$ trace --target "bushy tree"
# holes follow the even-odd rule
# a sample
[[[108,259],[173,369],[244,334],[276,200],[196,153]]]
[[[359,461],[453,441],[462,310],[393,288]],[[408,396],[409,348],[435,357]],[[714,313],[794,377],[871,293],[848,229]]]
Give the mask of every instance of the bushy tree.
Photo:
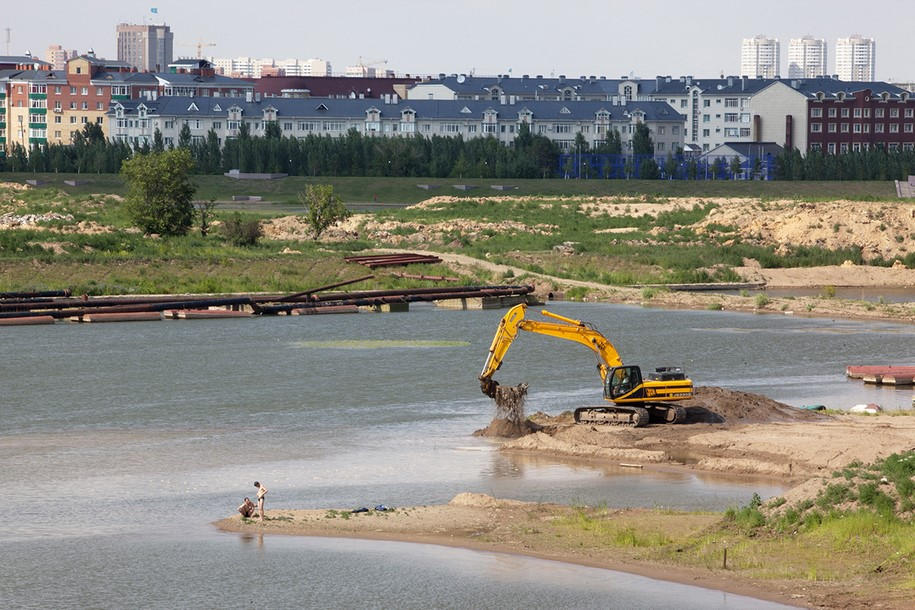
[[[298,195],[300,200],[307,207],[306,220],[311,228],[313,240],[317,240],[324,231],[337,222],[344,220],[350,216],[350,212],[345,206],[340,198],[334,193],[332,185],[324,184],[307,185],[304,191]]]
[[[133,223],[147,234],[155,233],[163,235],[182,235],[187,233],[193,223],[194,211],[192,200],[195,189],[189,178],[194,162],[188,149],[179,148],[172,150],[136,156],[122,163],[121,172],[127,180],[128,188],[126,206]]]
[[[634,155],[654,155],[654,144],[648,126],[643,122],[638,122],[632,140],[632,150]]]

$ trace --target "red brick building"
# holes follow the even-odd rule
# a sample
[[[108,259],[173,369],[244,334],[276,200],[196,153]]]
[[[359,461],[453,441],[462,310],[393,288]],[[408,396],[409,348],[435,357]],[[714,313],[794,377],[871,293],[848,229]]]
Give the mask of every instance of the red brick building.
[[[915,99],[906,91],[890,93],[886,91],[875,95],[870,88],[847,93],[839,92],[834,95],[827,95],[820,92],[808,98],[807,108],[808,150],[819,150],[830,155],[879,148],[890,151],[897,150],[915,150]]]

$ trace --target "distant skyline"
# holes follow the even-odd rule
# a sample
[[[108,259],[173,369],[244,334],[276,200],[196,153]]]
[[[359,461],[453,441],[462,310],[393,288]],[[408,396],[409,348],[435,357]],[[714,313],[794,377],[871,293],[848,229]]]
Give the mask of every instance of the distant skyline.
[[[809,34],[826,40],[829,48],[828,72],[835,73],[835,39],[856,34],[876,39],[876,80],[915,81],[915,53],[911,33],[915,18],[915,3],[910,0],[873,0],[865,5],[847,0],[769,0],[763,4],[731,5],[644,0],[639,3],[589,0],[534,4],[517,0],[460,0],[450,3],[415,0],[387,0],[381,8],[352,0],[319,3],[278,0],[261,8],[238,0],[194,4],[192,11],[185,0],[152,0],[127,6],[99,0],[65,3],[58,0],[32,0],[26,10],[8,11],[0,20],[0,53],[6,54],[6,28],[11,28],[10,54],[20,55],[28,50],[42,59],[49,44],[58,44],[84,52],[92,47],[99,56],[116,59],[116,24],[121,23],[166,23],[174,31],[175,57],[194,57],[198,40],[215,45],[205,47],[205,55],[228,57],[320,58],[331,62],[339,73],[362,58],[366,61],[388,60],[376,66],[410,74],[465,73],[559,76],[602,75],[613,78],[631,74],[645,79],[659,75],[708,77],[739,74],[741,40],[761,34],[779,39],[782,47],[781,76],[786,77],[788,40]]]

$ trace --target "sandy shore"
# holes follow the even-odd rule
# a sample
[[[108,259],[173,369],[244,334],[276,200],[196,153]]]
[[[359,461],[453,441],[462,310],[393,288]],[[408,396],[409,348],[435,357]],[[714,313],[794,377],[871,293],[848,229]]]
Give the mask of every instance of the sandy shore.
[[[641,557],[637,549],[616,548],[609,550],[571,543],[552,531],[551,524],[573,515],[576,509],[566,506],[496,499],[482,494],[463,493],[445,505],[400,507],[387,512],[349,513],[350,509],[290,510],[267,510],[267,521],[245,520],[238,515],[220,520],[214,524],[222,530],[243,533],[355,538],[443,545],[485,551],[511,553],[619,571],[795,605],[804,605],[808,594],[799,595],[789,583],[765,583],[742,578],[723,570],[704,570],[678,566]],[[674,526],[684,535],[698,532],[719,521],[720,514],[660,514],[653,510],[627,509],[615,512],[620,523],[649,520]]]

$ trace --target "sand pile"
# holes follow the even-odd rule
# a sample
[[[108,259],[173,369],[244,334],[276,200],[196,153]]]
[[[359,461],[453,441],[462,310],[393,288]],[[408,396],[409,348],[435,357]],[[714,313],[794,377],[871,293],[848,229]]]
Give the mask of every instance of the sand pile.
[[[687,408],[687,418],[685,423],[725,423],[729,424],[810,421],[827,421],[829,417],[819,413],[796,408],[760,395],[717,387],[705,386],[694,388],[694,398],[677,403]]]
[[[527,420],[524,415],[524,404],[528,388],[527,384],[523,383],[516,386],[508,386],[496,385],[492,394],[497,409],[496,414],[490,425],[483,429],[474,432],[474,436],[517,438],[539,430],[539,426]]]

